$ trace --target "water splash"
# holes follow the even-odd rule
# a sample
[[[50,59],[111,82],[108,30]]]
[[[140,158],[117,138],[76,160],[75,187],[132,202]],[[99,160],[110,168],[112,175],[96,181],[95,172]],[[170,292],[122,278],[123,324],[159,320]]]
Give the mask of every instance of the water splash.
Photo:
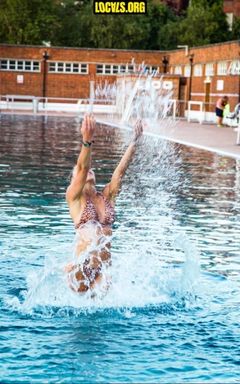
[[[188,269],[197,268],[190,262],[191,256],[195,251],[185,240],[184,250],[186,257],[183,269],[177,269],[174,261],[175,257],[174,232],[170,232],[169,228],[173,227],[171,205],[175,198],[167,191],[174,185],[178,183],[178,172],[175,166],[177,159],[170,145],[157,139],[145,137],[134,164],[130,168],[119,199],[118,207],[124,207],[124,212],[118,212],[122,222],[117,223],[112,240],[112,249],[111,286],[107,293],[99,290],[93,298],[90,291],[84,294],[77,294],[70,289],[67,276],[63,269],[66,264],[66,256],[64,262],[57,257],[58,249],[54,249],[45,259],[45,268],[29,273],[27,277],[27,290],[23,299],[18,304],[21,311],[29,312],[38,308],[67,308],[71,307],[76,309],[121,308],[143,307],[151,305],[159,305],[163,303],[174,303],[193,289],[193,285],[188,282]],[[171,106],[170,99],[172,92],[168,92],[164,89],[162,79],[158,80],[158,86],[154,85],[154,77],[150,75],[143,78],[137,78],[134,94],[130,98],[126,97],[127,107],[123,115],[123,119],[131,120],[139,117],[150,120],[167,118]],[[105,83],[103,87],[98,89],[98,95],[104,98],[115,92],[115,88],[110,87]],[[61,249],[59,253],[65,255],[70,253],[66,246],[65,251]],[[122,90],[117,87],[116,92]]]
[[[99,102],[100,101],[107,101],[111,100],[115,101],[117,92],[116,82],[110,83],[106,80],[103,82],[101,82],[97,83],[94,92],[94,99]]]
[[[154,306],[171,305],[181,305],[192,302],[195,295],[194,288],[199,276],[199,265],[198,254],[194,246],[186,238],[181,245],[183,253],[182,267],[178,268],[173,264],[166,265],[154,244],[149,246],[148,240],[142,241],[140,246],[134,229],[126,239],[128,246],[119,252],[115,249],[112,256],[111,278],[112,282],[110,289],[103,294],[100,288],[95,290],[96,294],[93,298],[90,291],[84,294],[74,293],[69,287],[67,277],[64,271],[64,264],[59,262],[51,265],[47,264],[44,268],[37,271],[33,270],[27,277],[27,289],[22,298],[11,298],[7,303],[19,311],[26,313],[37,313],[54,315],[64,310],[65,314],[74,309],[78,311],[90,311],[102,309],[126,309],[130,315],[132,309]],[[116,241],[123,235],[121,226],[114,236]]]
[[[123,124],[127,124],[134,119],[147,119],[150,123],[165,119],[172,115],[174,103],[172,99],[173,95],[173,89],[166,89],[163,77],[159,78],[156,78],[151,75],[134,78],[125,78],[121,81],[123,82],[121,89],[122,94],[123,112],[121,122]]]
[[[179,231],[175,226],[173,220],[174,193],[170,190],[179,184],[181,176],[178,171],[179,161],[178,157],[171,145],[156,138],[145,137],[136,156],[135,161],[128,170],[123,186],[116,205],[117,221],[114,227],[112,241],[112,266],[110,270],[112,284],[106,295],[99,291],[93,299],[91,293],[83,294],[77,294],[70,289],[67,277],[64,268],[67,262],[74,258],[74,245],[70,247],[68,241],[59,243],[60,238],[56,238],[51,247],[47,249],[44,268],[35,269],[27,274],[27,289],[23,297],[19,297],[14,304],[18,310],[29,313],[38,311],[51,314],[56,313],[53,308],[61,311],[67,308],[73,308],[77,311],[107,309],[123,309],[142,308],[149,306],[176,305],[179,301],[183,304],[183,297],[187,300],[190,295],[194,297],[194,285],[191,281],[194,272],[197,277],[197,263],[193,264],[191,260],[196,259],[194,247],[189,243],[187,237],[181,247],[182,251],[177,250],[175,242],[176,235]]]

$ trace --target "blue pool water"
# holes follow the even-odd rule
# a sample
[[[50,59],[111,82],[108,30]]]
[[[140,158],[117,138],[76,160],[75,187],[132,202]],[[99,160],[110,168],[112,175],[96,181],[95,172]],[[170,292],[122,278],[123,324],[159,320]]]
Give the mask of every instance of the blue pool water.
[[[73,293],[68,287],[63,270],[65,263],[70,259],[73,247],[74,231],[64,199],[71,169],[79,151],[78,125],[73,119],[10,117],[2,116],[0,122],[0,199],[1,215],[0,238],[0,327],[0,382],[51,382],[64,383],[129,382],[164,383],[193,382],[239,383],[240,342],[239,322],[240,282],[240,164],[235,160],[187,147],[166,143],[157,138],[145,137],[127,174],[116,207],[117,215],[112,242],[112,288],[106,297],[93,300]],[[126,146],[130,133],[99,125],[95,141],[93,159],[99,189],[107,182]]]

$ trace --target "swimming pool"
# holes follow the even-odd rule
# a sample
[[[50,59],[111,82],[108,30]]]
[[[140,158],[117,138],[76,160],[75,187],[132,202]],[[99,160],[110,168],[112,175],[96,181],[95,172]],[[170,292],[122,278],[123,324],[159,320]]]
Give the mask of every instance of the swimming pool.
[[[87,300],[74,294],[67,286],[62,267],[71,255],[74,231],[64,199],[65,192],[71,170],[79,150],[78,124],[72,119],[15,117],[2,116],[0,121],[1,225],[0,249],[1,345],[0,373],[2,382],[20,381],[69,383],[74,382],[92,383],[97,382],[221,382],[230,383],[239,381],[240,337],[239,333],[240,263],[240,166],[235,160],[192,148],[168,143],[157,138],[145,137],[134,162],[127,173],[121,193],[117,201],[117,216],[112,243],[112,291],[102,300]],[[99,189],[107,182],[129,139],[129,132],[107,127],[100,126],[94,145],[94,164]]]

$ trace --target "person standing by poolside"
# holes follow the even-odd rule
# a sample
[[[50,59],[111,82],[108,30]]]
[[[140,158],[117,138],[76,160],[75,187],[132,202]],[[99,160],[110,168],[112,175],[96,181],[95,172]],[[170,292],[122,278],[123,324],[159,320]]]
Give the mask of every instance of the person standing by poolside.
[[[225,107],[228,103],[228,96],[223,96],[217,100],[216,106],[216,110],[217,126],[219,127],[223,127],[223,123],[222,125],[224,114],[224,109]]]

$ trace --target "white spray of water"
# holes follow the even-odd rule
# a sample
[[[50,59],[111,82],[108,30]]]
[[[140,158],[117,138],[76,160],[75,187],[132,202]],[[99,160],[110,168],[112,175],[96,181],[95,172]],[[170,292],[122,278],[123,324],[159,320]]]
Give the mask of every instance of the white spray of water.
[[[199,273],[199,255],[193,244],[184,236],[178,237],[176,242],[176,234],[169,229],[173,227],[171,208],[167,208],[172,197],[167,194],[162,185],[164,181],[175,183],[176,171],[174,166],[170,167],[171,151],[167,144],[161,143],[161,148],[156,151],[154,145],[158,147],[160,142],[152,140],[149,150],[139,154],[137,161],[138,165],[130,169],[128,178],[130,182],[125,185],[120,196],[117,209],[121,210],[121,205],[125,206],[122,220],[114,231],[112,242],[112,265],[110,269],[111,285],[107,292],[100,287],[96,289],[94,297],[90,291],[84,294],[75,293],[69,287],[67,275],[64,270],[67,261],[71,261],[74,255],[68,259],[58,257],[56,247],[53,251],[52,255],[46,258],[45,266],[41,271],[29,273],[27,277],[27,290],[22,305],[15,299],[13,304],[28,313],[37,308],[70,307],[79,309],[100,308],[142,307],[148,305],[158,305],[162,303],[170,303],[193,292]],[[154,86],[153,76],[148,76],[144,80],[136,79],[137,85],[133,95],[128,93],[127,104],[122,120],[130,121],[136,118],[144,118],[150,120],[167,119],[172,107],[171,101],[172,91],[166,92],[160,79],[160,87]],[[108,98],[114,96],[117,91],[115,87],[111,88],[106,84],[96,90],[96,95]],[[180,258],[181,268],[176,268],[173,260],[177,259],[179,265],[179,253],[176,248],[183,250]],[[60,255],[69,254],[69,246],[61,249]]]
[[[95,289],[95,297],[90,291],[84,294],[75,293],[69,287],[67,276],[63,269],[66,262],[52,261],[52,265],[46,265],[42,270],[29,273],[27,277],[27,291],[22,305],[16,298],[10,302],[19,310],[29,313],[40,308],[48,313],[54,308],[74,308],[80,310],[86,309],[113,308],[130,308],[142,307],[150,305],[173,304],[185,298],[194,297],[194,286],[198,280],[199,270],[199,258],[196,250],[185,236],[177,246],[181,248],[182,267],[177,269],[172,263],[166,264],[166,250],[163,258],[161,254],[161,246],[157,248],[154,240],[150,245],[148,237],[144,238],[137,236],[137,230],[129,231],[126,237],[126,228],[121,227],[114,233],[113,241],[122,243],[120,249],[114,249],[112,256],[112,266],[108,272],[111,276],[111,286],[107,292],[99,288]],[[169,254],[173,259],[177,251],[171,248]],[[159,228],[159,237],[163,236],[164,231]]]

